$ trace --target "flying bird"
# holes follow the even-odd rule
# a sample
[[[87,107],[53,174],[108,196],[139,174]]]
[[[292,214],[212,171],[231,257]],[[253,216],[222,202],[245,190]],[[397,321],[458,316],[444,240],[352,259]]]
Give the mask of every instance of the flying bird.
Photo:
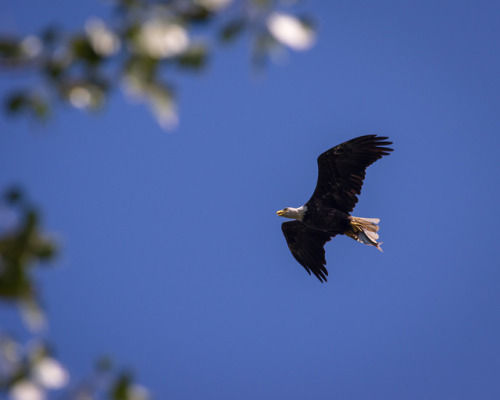
[[[357,195],[360,195],[365,175],[366,168],[393,150],[388,147],[393,142],[387,141],[388,137],[373,135],[365,135],[342,143],[321,154],[317,159],[318,167],[318,178],[315,190],[309,201],[299,208],[287,207],[276,212],[278,216],[290,218],[295,220],[282,223],[282,230],[289,248],[293,256],[305,269],[309,274],[313,273],[321,282],[327,281],[328,272],[326,266],[324,244],[336,235],[345,235],[359,242],[375,247],[381,251],[381,243],[377,242],[380,219],[376,218],[358,218],[350,215],[358,201]]]

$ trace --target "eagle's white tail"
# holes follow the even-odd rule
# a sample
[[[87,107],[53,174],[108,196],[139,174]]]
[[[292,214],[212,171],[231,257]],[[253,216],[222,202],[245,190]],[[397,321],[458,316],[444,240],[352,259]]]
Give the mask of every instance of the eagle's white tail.
[[[377,233],[379,229],[378,223],[381,221],[377,218],[369,218],[351,217],[351,231],[346,232],[346,235],[362,243],[376,247],[378,250],[382,251],[382,248],[379,246],[383,243],[378,243],[377,240],[380,237]]]

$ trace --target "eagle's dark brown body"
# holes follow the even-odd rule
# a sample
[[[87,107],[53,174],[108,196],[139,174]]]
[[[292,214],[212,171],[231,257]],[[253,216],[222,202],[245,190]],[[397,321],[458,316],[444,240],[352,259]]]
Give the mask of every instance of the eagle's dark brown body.
[[[319,209],[311,206],[305,213],[302,222],[310,228],[317,229],[328,233],[332,236],[343,234],[350,229],[350,216],[347,214],[335,208],[325,208]]]
[[[343,234],[363,243],[373,246],[381,250],[377,232],[379,219],[375,218],[358,218],[350,215],[358,200],[357,196],[361,193],[366,168],[385,155],[389,155],[392,149],[385,146],[391,145],[387,137],[380,137],[376,135],[366,135],[345,142],[321,154],[318,158],[318,178],[315,190],[308,202],[304,206],[297,208],[286,208],[277,212],[279,216],[291,218],[296,220],[283,223],[282,230],[290,250],[295,259],[304,267],[309,274],[313,273],[322,282],[327,280],[328,272],[326,266],[324,244],[336,235]]]

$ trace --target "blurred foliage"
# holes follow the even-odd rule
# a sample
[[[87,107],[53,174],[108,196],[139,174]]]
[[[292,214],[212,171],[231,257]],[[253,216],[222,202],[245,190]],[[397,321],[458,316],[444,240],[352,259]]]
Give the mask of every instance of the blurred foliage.
[[[0,334],[0,398],[9,398],[13,400],[42,400],[52,397],[65,400],[146,400],[150,398],[149,390],[135,383],[132,373],[115,367],[109,358],[99,360],[90,375],[76,383],[70,383],[70,374],[63,364],[54,357],[52,350],[47,344],[37,340],[31,341],[23,345],[7,334]]]
[[[145,400],[149,398],[148,390],[134,382],[133,375],[128,371],[115,368],[110,358],[101,358],[96,364],[94,372],[87,378],[75,384],[70,384],[70,375],[62,363],[55,358],[52,347],[34,337],[24,346],[11,336],[3,332],[0,326],[0,399],[8,398],[12,400],[44,400],[50,397],[53,391],[58,391],[57,398],[72,400]],[[21,189],[14,187],[6,190],[0,201],[0,302],[9,305],[20,304],[27,325],[35,332],[39,330],[44,319],[39,299],[39,291],[35,283],[33,270],[54,260],[57,253],[57,245],[50,236],[42,232],[40,225],[40,214],[30,203]]]
[[[3,109],[10,115],[26,115],[41,120],[47,118],[56,104],[62,102],[79,109],[96,110],[104,106],[111,92],[120,86],[130,95],[145,101],[149,105],[161,126],[168,129],[177,124],[174,83],[179,73],[202,70],[206,68],[217,44],[231,43],[243,35],[250,41],[253,54],[252,59],[254,66],[261,68],[271,59],[279,57],[285,46],[299,51],[309,48],[314,43],[314,29],[309,16],[292,16],[288,9],[299,6],[300,0],[116,0],[109,2],[112,11],[107,21],[91,16],[81,30],[74,32],[64,32],[51,25],[35,35],[18,36],[0,32],[0,72],[20,71],[27,77],[37,76],[38,84],[19,89],[5,96]]]
[[[39,298],[32,272],[36,267],[45,265],[55,257],[57,248],[53,239],[41,232],[39,212],[29,203],[21,190],[17,188],[11,188],[6,191],[0,203],[1,212],[0,217],[0,300],[16,303],[21,306],[28,323],[34,328],[43,323],[43,316],[39,302]]]
[[[4,395],[8,394],[12,400],[21,400],[28,399],[41,400],[46,398],[46,391],[59,389],[67,385],[69,380],[69,375],[66,369],[52,356],[50,347],[39,341],[32,341],[24,346],[18,342],[12,337],[6,334],[0,334],[0,395]]]
[[[61,398],[65,400],[78,400],[82,399],[103,400],[147,400],[151,398],[149,391],[143,386],[136,383],[133,374],[129,370],[117,368],[111,359],[107,358],[102,358],[97,361],[93,372],[85,379],[81,380],[78,384],[68,387]]]

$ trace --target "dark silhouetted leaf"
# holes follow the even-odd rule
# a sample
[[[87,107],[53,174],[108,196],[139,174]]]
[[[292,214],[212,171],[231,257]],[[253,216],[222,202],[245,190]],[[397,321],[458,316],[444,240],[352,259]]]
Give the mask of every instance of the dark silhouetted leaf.
[[[102,61],[102,57],[94,51],[89,41],[86,37],[78,37],[73,39],[71,48],[73,53],[74,57],[86,63],[91,66],[95,66]]]
[[[230,22],[224,26],[221,30],[219,34],[219,38],[221,42],[227,42],[225,43],[231,42],[237,38],[244,30],[246,26],[246,21],[243,19],[237,19]]]
[[[5,107],[8,113],[15,114],[21,111],[26,105],[28,101],[25,94],[23,93],[16,93],[9,95],[11,96],[7,98],[5,103]]]
[[[178,57],[178,62],[181,67],[186,68],[194,69],[198,70],[203,68],[206,64],[207,60],[208,52],[205,46],[201,44],[191,46],[188,50]]]
[[[42,73],[52,80],[56,81],[60,79],[62,76],[65,69],[65,65],[62,62],[54,60],[50,59],[52,60],[48,60],[42,68]]]
[[[20,57],[23,53],[19,41],[15,39],[3,37],[0,37],[0,58],[5,58],[7,59]]]
[[[124,372],[118,377],[113,387],[112,386],[111,396],[113,400],[129,400],[129,393],[132,382],[132,376],[128,373]]]
[[[199,5],[186,3],[190,5],[186,7],[179,7],[183,8],[179,13],[179,17],[187,22],[196,23],[203,23],[208,21],[213,15],[211,11],[204,7]]]
[[[7,98],[4,106],[8,114],[16,115],[22,113],[26,113],[30,114],[38,119],[43,120],[48,116],[50,110],[47,101],[40,96],[35,94],[29,94],[25,92],[18,92],[12,94]]]
[[[22,201],[23,197],[23,193],[21,189],[18,187],[13,186],[6,190],[6,192],[4,195],[5,201],[6,199],[7,204],[12,206]]]

